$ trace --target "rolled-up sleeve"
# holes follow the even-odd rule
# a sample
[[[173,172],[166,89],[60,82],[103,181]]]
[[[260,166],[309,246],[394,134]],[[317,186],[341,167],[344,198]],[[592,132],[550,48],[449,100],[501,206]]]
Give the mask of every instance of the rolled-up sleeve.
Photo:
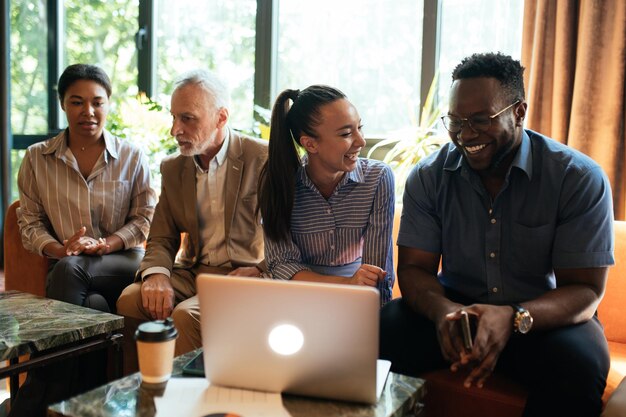
[[[30,251],[45,257],[43,251],[44,247],[50,243],[54,243],[59,241],[49,232],[50,227],[50,223],[44,207],[40,198],[36,180],[36,168],[29,148],[26,152],[19,170],[18,177],[18,187],[20,198],[20,207],[17,212],[18,218],[18,223],[22,239],[23,246]]]
[[[582,173],[573,170],[565,179],[560,200],[560,218],[557,226],[552,255],[554,268],[584,268],[610,266],[614,264],[613,250],[614,246],[612,194],[608,179],[599,166]]]
[[[422,174],[419,164],[412,171],[407,179],[403,200],[403,208],[397,244],[399,245],[418,249],[433,253],[441,253],[441,238],[442,232],[441,221],[437,212],[433,204],[436,199],[434,195],[435,191],[427,181]]]
[[[286,280],[292,279],[295,274],[303,270],[311,270],[301,262],[302,256],[299,248],[293,242],[290,237],[287,241],[276,242],[266,237],[265,238],[265,251],[266,261],[272,278]]]
[[[371,212],[369,217],[369,221],[364,234],[364,241],[362,263],[374,265],[379,267],[387,272],[386,278],[377,285],[383,295],[382,300],[384,303],[390,301],[393,284],[395,280],[393,266],[393,245],[392,240],[394,211],[395,205],[395,186],[393,174],[389,166],[384,166],[379,177],[379,183],[375,195]]]

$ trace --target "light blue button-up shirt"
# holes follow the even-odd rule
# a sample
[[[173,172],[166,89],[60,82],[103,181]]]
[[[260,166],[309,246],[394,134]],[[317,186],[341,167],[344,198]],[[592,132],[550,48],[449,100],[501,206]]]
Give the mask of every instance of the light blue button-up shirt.
[[[442,285],[478,302],[497,304],[520,302],[535,298],[556,287],[554,269],[600,267],[613,265],[613,214],[610,184],[599,165],[583,154],[533,131],[526,130],[500,193],[492,200],[476,173],[471,169],[452,142],[414,168],[407,180],[398,244],[442,255],[442,269],[438,277]]]
[[[382,304],[391,300],[394,279],[392,233],[394,210],[394,178],[390,167],[379,161],[360,158],[356,168],[344,176],[329,199],[325,199],[307,175],[304,165],[297,174],[289,240],[278,242],[265,238],[265,258],[274,279],[291,279],[298,271],[311,270],[323,274],[350,277],[362,263],[379,266],[387,272],[386,278],[378,283]]]

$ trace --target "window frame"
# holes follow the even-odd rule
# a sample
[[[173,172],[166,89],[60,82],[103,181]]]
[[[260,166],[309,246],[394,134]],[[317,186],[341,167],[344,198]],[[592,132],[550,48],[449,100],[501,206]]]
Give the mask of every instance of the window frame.
[[[12,134],[10,124],[3,123],[4,127],[0,135],[2,142],[2,165],[0,189],[0,216],[4,217],[4,213],[9,204],[8,199],[11,194],[11,151],[24,149],[33,144],[47,139],[59,133],[62,129],[61,112],[57,97],[57,83],[61,70],[64,36],[62,32],[64,15],[64,0],[47,0],[47,25],[48,73],[47,80],[48,132],[40,134]],[[257,0],[254,91],[254,105],[264,108],[271,108],[271,97],[276,94],[277,41],[279,0]],[[135,42],[137,50],[137,78],[138,90],[153,98],[156,86],[156,55],[157,47],[154,26],[156,19],[156,2],[152,0],[139,0],[139,15]],[[443,0],[424,0],[424,9],[421,80],[421,102],[425,102],[428,91],[439,57],[439,36],[441,21],[441,4]],[[3,33],[3,68],[8,74],[2,79],[6,91],[0,90],[5,109],[2,113],[4,122],[11,120],[10,113],[11,94],[10,89],[10,0],[2,0],[2,17],[5,29]],[[260,117],[255,110],[254,115],[256,120],[261,121]]]
[[[0,176],[0,229],[4,230],[4,215],[10,203],[11,155],[11,151],[13,147],[13,139],[11,135],[10,118],[10,106],[11,104],[10,93],[11,82],[10,77],[10,5],[8,0],[2,0],[0,3],[0,18],[2,22],[0,33],[0,101],[2,109],[0,112],[0,159],[1,163]],[[0,265],[4,265],[4,242],[0,243]]]
[[[271,108],[271,96],[276,94],[276,80],[278,4],[280,0],[257,0],[255,57],[254,104],[264,108]],[[61,73],[62,51],[61,45],[63,38],[61,31],[64,13],[62,0],[47,0],[48,50],[48,132],[44,134],[14,134],[11,149],[25,149],[32,144],[46,139],[59,133],[61,129],[60,112],[57,97],[57,80]],[[139,8],[138,29],[135,35],[135,40],[138,56],[137,81],[139,90],[152,99],[156,86],[156,37],[153,29],[157,10],[155,0],[139,0]],[[441,0],[424,0],[424,10],[420,102],[425,102],[439,57],[439,34],[441,22]],[[7,19],[9,13],[7,1]],[[6,24],[7,32],[11,29]],[[255,111],[255,119],[259,115]]]

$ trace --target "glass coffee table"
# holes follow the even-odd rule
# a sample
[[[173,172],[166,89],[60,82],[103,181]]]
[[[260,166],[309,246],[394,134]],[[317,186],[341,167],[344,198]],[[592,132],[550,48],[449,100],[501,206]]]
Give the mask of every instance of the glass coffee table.
[[[420,416],[422,409],[421,400],[424,394],[424,380],[396,374],[390,372],[382,395],[377,405],[372,406],[286,395],[282,395],[284,406],[293,417],[333,416],[342,417],[385,417]],[[115,416],[134,417],[152,417],[156,414],[154,397],[162,396],[167,383],[156,385],[142,384],[140,374],[136,373],[62,402],[52,405],[48,410],[48,416],[85,417],[111,417]],[[182,367],[198,354],[200,349],[175,358],[172,378],[182,377]]]
[[[120,344],[122,335],[114,332],[124,327],[123,317],[18,291],[0,292],[0,361],[8,361],[10,365],[0,368],[0,379],[9,377],[11,381],[11,398],[14,399],[17,392],[19,374],[61,360],[96,350],[114,347],[114,377],[121,376],[122,357]],[[30,355],[29,359],[19,362],[21,355]]]

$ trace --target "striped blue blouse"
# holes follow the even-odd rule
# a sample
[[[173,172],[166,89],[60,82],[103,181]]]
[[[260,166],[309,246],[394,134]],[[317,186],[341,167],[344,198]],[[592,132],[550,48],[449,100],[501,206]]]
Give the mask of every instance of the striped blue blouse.
[[[297,172],[295,198],[291,221],[291,240],[280,242],[271,241],[265,236],[265,255],[272,277],[276,279],[290,279],[300,270],[316,270],[315,266],[330,267],[339,267],[355,263],[364,263],[378,266],[387,272],[386,279],[378,283],[381,299],[381,305],[391,300],[394,280],[393,261],[392,232],[395,200],[394,191],[394,178],[390,167],[379,161],[359,158],[359,163],[353,171],[346,174],[328,200],[323,197],[307,175],[304,166]]]

